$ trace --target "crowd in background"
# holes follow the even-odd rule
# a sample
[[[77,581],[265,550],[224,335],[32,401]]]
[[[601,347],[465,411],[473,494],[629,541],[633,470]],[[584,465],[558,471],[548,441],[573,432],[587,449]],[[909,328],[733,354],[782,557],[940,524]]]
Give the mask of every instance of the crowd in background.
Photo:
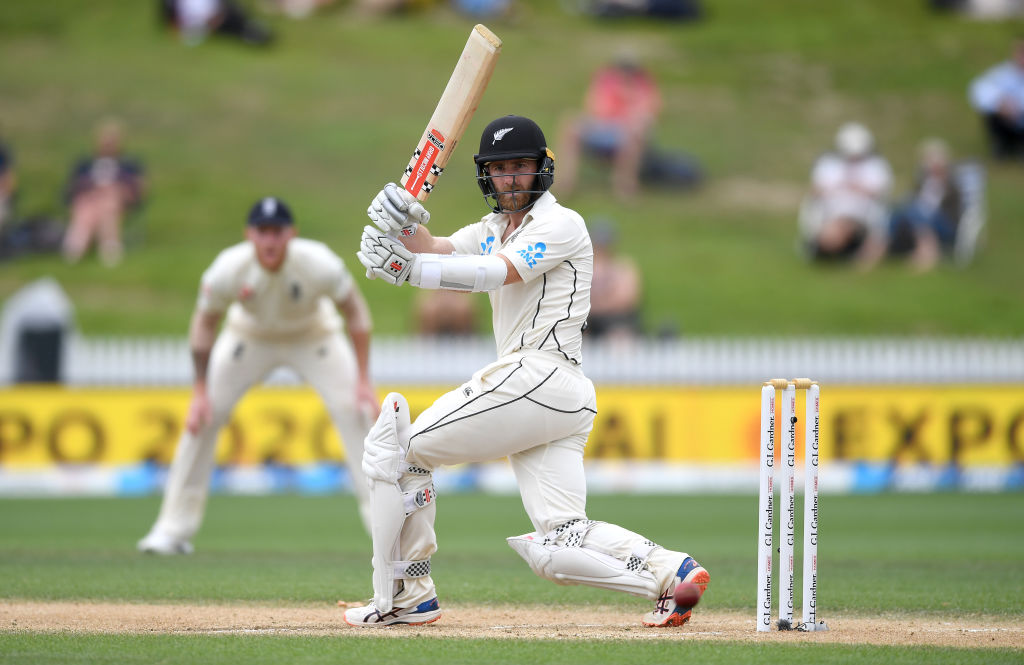
[[[124,128],[120,121],[110,118],[101,121],[95,131],[93,151],[73,162],[59,197],[61,213],[54,215],[47,213],[22,215],[15,205],[17,177],[13,151],[0,143],[0,260],[31,254],[59,252],[68,263],[78,263],[93,246],[102,263],[110,268],[118,265],[124,256],[123,229],[127,217],[143,204],[146,188],[145,170],[140,160],[122,153]]]
[[[977,160],[957,159],[942,137],[921,137],[912,189],[894,196],[894,174],[884,151],[867,125],[852,121],[839,128],[832,147],[811,166],[810,188],[798,212],[799,247],[810,261],[848,262],[866,270],[888,257],[904,258],[915,271],[930,271],[963,244],[965,216],[980,205],[978,182],[983,183],[984,169]],[[695,158],[675,148],[658,145],[654,138],[664,103],[658,83],[633,50],[620,46],[609,60],[595,68],[580,108],[565,113],[557,135],[557,194],[572,197],[587,175],[608,173],[608,186],[620,202],[628,203],[655,186],[682,193],[702,183],[706,176]],[[104,120],[96,130],[94,152],[74,162],[62,194],[62,216],[19,216],[17,197],[19,183],[12,145],[0,143],[0,259],[41,251],[59,252],[69,263],[79,262],[94,245],[100,262],[113,267],[123,259],[125,223],[146,198],[146,176],[140,160],[122,153],[124,127],[115,120]],[[617,249],[614,223],[604,220],[591,228],[595,248],[594,307],[589,327],[591,337],[642,335],[642,276],[634,263]],[[969,83],[967,99],[980,118],[993,160],[1024,160],[1024,39],[1016,40],[1009,59],[992,67]],[[275,35],[237,0],[157,0],[159,20],[192,46],[213,35],[235,38],[252,45],[270,46]],[[707,17],[697,0],[579,0],[561,3],[566,10],[601,18],[644,16],[662,19],[699,20]],[[426,294],[416,303],[416,330],[425,335],[474,334],[478,315],[475,299],[454,294]],[[401,12],[447,5],[470,16],[503,17],[515,12],[515,0],[352,0],[347,7],[369,13]],[[333,0],[275,0],[264,7],[298,19],[334,4]],[[983,11],[975,2],[933,3],[938,10]]]

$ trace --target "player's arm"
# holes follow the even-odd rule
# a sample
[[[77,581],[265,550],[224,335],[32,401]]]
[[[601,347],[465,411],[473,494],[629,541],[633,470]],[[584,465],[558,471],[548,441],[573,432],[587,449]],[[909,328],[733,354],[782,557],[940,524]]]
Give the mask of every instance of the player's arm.
[[[499,253],[497,256],[501,258],[506,265],[507,274],[503,284],[506,285],[523,281],[521,275],[509,259],[504,255]]]
[[[194,372],[194,384],[192,400],[186,422],[187,429],[194,434],[210,421],[211,415],[210,401],[207,392],[207,374],[210,357],[222,314],[197,308],[194,312],[190,323],[189,340]]]
[[[353,286],[345,299],[337,302],[336,305],[343,315],[346,327],[346,332],[352,344],[356,358],[358,375],[356,395],[358,407],[374,420],[379,414],[379,403],[371,381],[369,368],[370,346],[372,327],[372,319],[368,305],[359,290]]]

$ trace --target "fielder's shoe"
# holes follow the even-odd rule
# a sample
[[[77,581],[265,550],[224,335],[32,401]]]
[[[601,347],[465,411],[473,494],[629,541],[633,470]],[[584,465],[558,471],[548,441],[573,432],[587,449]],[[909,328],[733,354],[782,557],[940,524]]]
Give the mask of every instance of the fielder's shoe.
[[[158,532],[152,532],[137,543],[137,550],[143,553],[163,555],[183,555],[192,554],[194,550],[193,546],[189,541],[174,539]]]
[[[390,612],[382,613],[377,609],[372,600],[367,606],[347,609],[344,616],[345,622],[352,626],[365,627],[381,627],[395,624],[420,625],[431,623],[439,619],[441,615],[437,598],[435,597],[419,604],[414,608],[406,608],[394,606]]]
[[[654,627],[660,627],[681,626],[688,622],[691,616],[692,607],[677,606],[674,600],[675,589],[678,584],[684,582],[696,584],[700,589],[702,596],[710,579],[709,573],[691,557],[686,557],[665,591],[660,596],[653,611],[644,615],[642,622],[645,626]]]

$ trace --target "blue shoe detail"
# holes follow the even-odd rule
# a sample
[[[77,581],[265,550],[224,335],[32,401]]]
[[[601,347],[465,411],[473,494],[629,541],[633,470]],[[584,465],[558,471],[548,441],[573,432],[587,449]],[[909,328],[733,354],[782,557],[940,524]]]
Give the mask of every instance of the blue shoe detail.
[[[399,607],[393,607],[389,612],[383,613],[377,609],[372,601],[366,606],[359,607],[346,610],[344,617],[345,622],[353,626],[363,626],[382,627],[399,624],[420,625],[428,624],[438,620],[441,615],[438,601],[436,597],[416,605],[415,610]]]
[[[691,557],[687,557],[679,568],[676,575],[680,580],[684,580],[693,569],[700,567],[698,563]]]

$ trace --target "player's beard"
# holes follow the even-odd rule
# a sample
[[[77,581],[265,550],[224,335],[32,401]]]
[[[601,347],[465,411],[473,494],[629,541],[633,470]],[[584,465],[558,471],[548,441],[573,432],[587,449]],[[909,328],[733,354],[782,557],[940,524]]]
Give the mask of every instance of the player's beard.
[[[524,209],[529,203],[532,192],[513,191],[498,194],[498,205],[501,210],[510,212]]]

